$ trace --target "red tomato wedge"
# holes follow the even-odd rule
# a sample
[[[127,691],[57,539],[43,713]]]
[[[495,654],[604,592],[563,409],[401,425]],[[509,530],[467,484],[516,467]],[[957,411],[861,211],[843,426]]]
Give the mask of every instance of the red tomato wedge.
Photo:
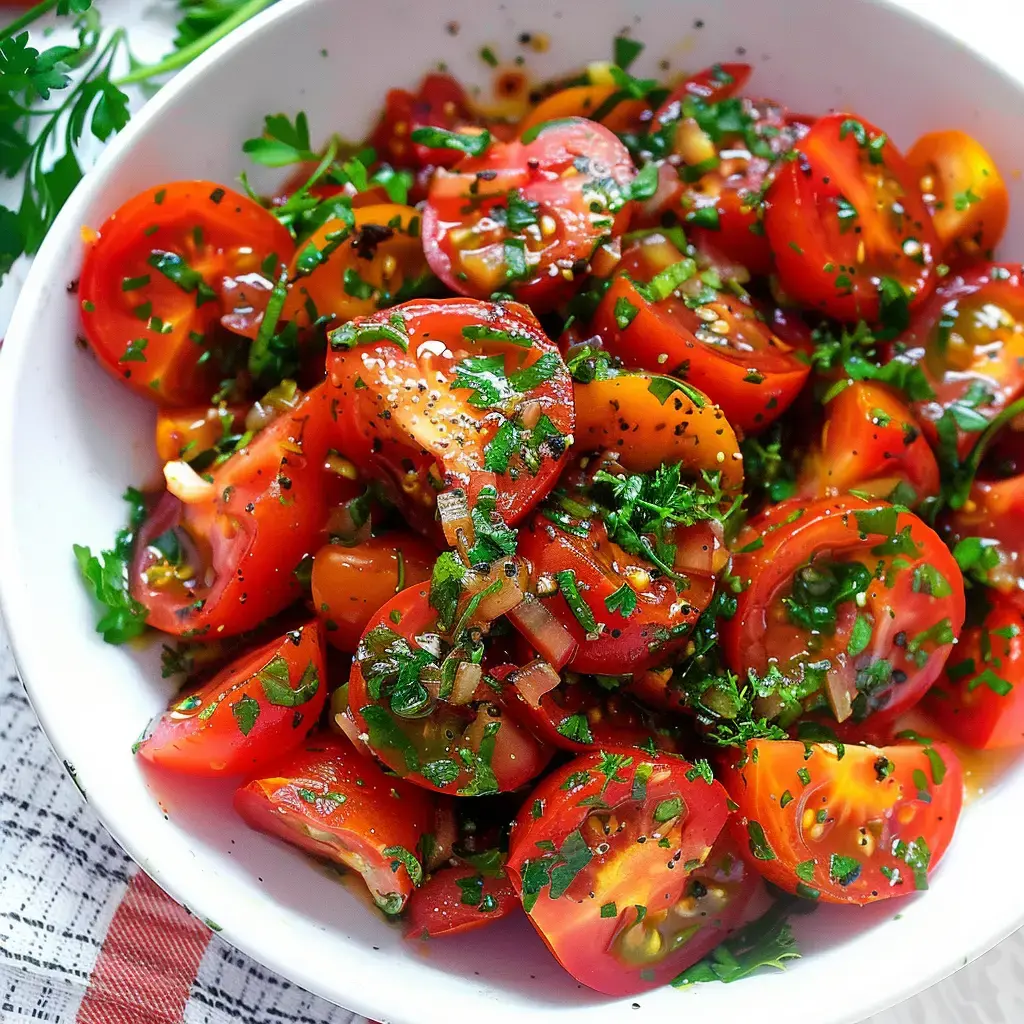
[[[488,674],[495,682],[490,683],[478,665],[460,670],[451,666],[469,662],[470,653],[462,647],[441,646],[438,612],[429,604],[427,587],[412,587],[399,594],[373,617],[356,653],[349,681],[349,705],[356,726],[373,752],[389,769],[427,789],[458,796],[489,795],[517,788],[541,773],[552,753],[513,717],[506,715],[501,682],[511,667]],[[451,676],[441,667],[450,654]]]
[[[434,830],[436,799],[432,794],[381,771],[373,761],[360,755],[345,738],[320,732],[307,740],[302,749],[276,762],[273,773],[260,776],[235,792],[234,807],[250,827],[274,835],[320,858],[347,866],[361,874],[376,904],[388,915],[400,914],[423,877],[422,860],[423,838]]]
[[[338,447],[369,476],[384,480],[409,521],[425,532],[434,530],[437,491],[457,487],[467,490],[471,505],[484,486],[497,489],[497,511],[508,523],[515,523],[554,485],[574,424],[571,380],[562,359],[529,310],[517,304],[497,304],[461,299],[411,301],[398,308],[355,321],[332,333],[328,364]]]
[[[462,933],[484,927],[517,911],[520,907],[520,902],[509,879],[503,872],[496,877],[482,872],[471,866],[445,866],[435,873],[413,895],[408,906],[406,938],[434,938]]]
[[[1024,617],[1019,607],[1000,597],[996,597],[982,624],[965,629],[943,675],[926,697],[927,710],[952,736],[973,748],[984,750],[1024,746]]]
[[[188,774],[213,776],[251,772],[288,752],[302,741],[318,719],[325,702],[327,686],[322,629],[316,622],[291,632],[235,660],[200,689],[179,698],[152,725],[136,753],[151,764]]]
[[[294,571],[322,545],[330,506],[360,492],[359,486],[324,468],[332,430],[327,387],[322,385],[302,397],[291,411],[283,413],[242,448],[212,470],[213,482],[201,499],[186,503],[168,491],[157,503],[139,533],[129,578],[132,596],[146,608],[149,624],[170,634],[216,638],[253,629],[300,597],[302,586]]]
[[[648,474],[627,474],[614,459],[594,458],[584,468],[567,474],[568,484],[520,530],[518,552],[530,566],[532,588],[579,644],[568,666],[576,672],[609,675],[631,674],[661,663],[685,645],[692,626],[713,596],[716,578],[728,560],[719,519],[721,497],[684,481],[678,464],[662,467]],[[703,495],[692,525],[653,519],[646,509],[651,505],[668,505],[694,493]],[[659,551],[671,557],[671,565],[659,558]]]
[[[287,230],[268,212],[251,199],[209,181],[183,181],[145,190],[117,210],[104,224],[86,250],[79,286],[84,334],[102,366],[136,392],[166,407],[207,403],[238,359],[238,342],[219,334],[219,319],[234,307],[225,298],[231,281],[248,275],[271,276],[291,259],[295,246]]]
[[[965,611],[963,581],[959,567],[939,537],[917,517],[887,504],[849,496],[807,502],[796,499],[782,502],[749,522],[739,534],[732,571],[746,587],[738,597],[736,615],[721,626],[723,651],[732,670],[745,679],[751,670],[761,677],[774,672],[780,685],[767,710],[786,726],[808,711],[861,722],[870,715],[886,721],[915,703],[939,675],[962,627]]]
[[[1003,236],[1009,214],[1009,199],[1005,183],[993,159],[978,141],[962,131],[947,130],[928,133],[917,140],[907,154],[907,162],[918,178],[918,185],[931,212],[937,236],[948,260],[990,259],[994,248]]]
[[[727,790],[739,809],[731,825],[735,839],[749,852],[748,861],[769,881],[790,893],[822,902],[864,904],[927,889],[929,872],[938,864],[952,837],[963,801],[963,771],[953,751],[943,743],[905,744],[883,747],[817,744],[788,741],[759,740],[748,743],[743,761],[723,778]]]
[[[733,427],[750,433],[766,427],[795,400],[809,373],[809,366],[797,358],[788,345],[776,338],[760,317],[753,304],[709,285],[692,260],[684,259],[642,286],[622,276],[614,278],[594,317],[593,326],[608,351],[622,360],[625,366],[678,377],[699,389],[718,405]]]
[[[601,242],[621,233],[629,218],[629,185],[636,173],[627,149],[608,128],[582,118],[569,118],[532,127],[517,142],[492,142],[480,156],[468,156],[449,171],[440,171],[431,182],[423,224],[424,246],[431,269],[453,292],[484,299],[496,292],[506,292],[538,311],[547,311],[579,289],[579,279],[589,273],[591,256]]]
[[[803,497],[834,497],[854,491],[863,496],[882,498],[913,507],[926,498],[938,495],[940,481],[937,461],[912,411],[886,387],[866,382],[854,382],[826,404],[820,444],[813,450],[801,468],[797,494]]]
[[[325,627],[327,642],[341,650],[354,653],[370,620],[382,606],[404,589],[429,580],[437,552],[432,545],[408,531],[394,531],[353,545],[329,544],[320,549],[314,557],[311,581],[314,606]]]
[[[582,755],[551,774],[526,800],[513,826],[507,871],[531,921],[560,963],[578,982],[608,995],[628,995],[666,983],[716,945],[741,908],[740,894],[749,895],[742,882],[725,883],[721,902],[711,901],[706,920],[694,912],[708,886],[698,876],[729,816],[725,790],[678,757],[621,749]]]
[[[935,395],[915,404],[915,410],[933,445],[939,445],[939,424],[945,415],[960,459],[973,448],[981,431],[1013,402],[1024,395],[1024,280],[1020,264],[978,264],[945,278],[932,297],[915,314],[908,329],[891,348],[894,359],[919,365]]]
[[[944,532],[966,576],[992,589],[1024,610],[1024,540],[1020,528],[1021,519],[1024,514],[1024,475],[1016,475],[1007,479],[981,480],[975,482],[964,505],[945,517]]]
[[[800,303],[840,320],[879,322],[890,303],[919,305],[934,289],[940,250],[938,239],[915,175],[889,138],[874,126],[851,114],[837,113],[819,119],[796,147],[797,158],[780,167],[766,197],[765,227],[782,289]]]

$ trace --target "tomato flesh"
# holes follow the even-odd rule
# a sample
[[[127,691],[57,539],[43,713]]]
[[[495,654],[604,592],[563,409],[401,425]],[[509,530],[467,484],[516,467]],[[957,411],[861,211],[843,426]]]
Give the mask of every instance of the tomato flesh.
[[[215,776],[251,772],[298,745],[316,723],[325,701],[327,682],[321,627],[313,622],[236,659],[199,690],[177,699],[155,722],[136,751],[143,761],[186,774]]]
[[[434,873],[413,896],[408,907],[406,938],[431,938],[459,934],[486,926],[516,912],[521,905],[508,877],[503,873],[497,877],[483,874],[472,866],[448,866]]]
[[[974,748],[984,750],[1024,746],[1024,616],[1018,607],[1000,597],[996,597],[983,622],[966,628],[944,674],[929,693],[926,702],[928,711],[952,736]]]
[[[963,581],[958,565],[934,531],[915,516],[886,504],[848,496],[807,502],[795,499],[780,503],[747,524],[739,536],[732,571],[747,586],[738,597],[736,614],[722,626],[723,651],[731,668],[743,679],[752,671],[761,677],[770,672],[781,674],[782,685],[766,710],[788,724],[811,710],[839,720],[889,719],[915,703],[940,674],[963,624],[965,609]]]
[[[290,260],[295,246],[287,230],[269,213],[252,200],[209,181],[173,182],[141,193],[118,209],[100,229],[86,251],[79,285],[84,333],[103,368],[135,391],[165,407],[205,404],[238,361],[238,344],[218,335],[220,319],[234,307],[225,301],[229,281],[249,274],[263,275],[265,263],[275,269]]]
[[[581,983],[609,995],[624,995],[647,990],[670,980],[714,946],[729,923],[713,916],[695,923],[696,888],[694,875],[705,863],[728,817],[725,792],[718,782],[707,782],[680,758],[621,749],[583,755],[551,774],[527,799],[512,829],[507,871],[531,921],[561,965]]]
[[[820,118],[796,146],[797,159],[782,165],[767,193],[764,224],[782,289],[802,304],[841,320],[879,322],[883,309],[881,297],[916,305],[928,297],[935,284],[940,245],[913,172],[887,136],[861,118],[841,113]]]
[[[882,747],[846,745],[841,752],[833,745],[761,740],[748,743],[742,764],[729,770],[723,781],[738,810],[731,826],[735,839],[748,853],[748,860],[766,879],[788,892],[822,902],[863,904],[909,894],[928,887],[927,879],[947,848],[957,822],[963,799],[963,771],[952,749],[942,743],[910,744]]]
[[[427,533],[434,531],[437,492],[454,487],[466,489],[472,504],[482,487],[496,488],[497,512],[510,524],[521,518],[554,485],[574,424],[571,380],[559,354],[530,312],[517,304],[496,304],[460,299],[416,300],[352,323],[343,339],[333,333],[328,362],[338,448],[370,476],[382,479],[411,523]]]
[[[423,222],[424,246],[431,269],[453,292],[486,299],[496,292],[509,292],[538,311],[548,311],[579,288],[578,279],[590,271],[590,260],[601,239],[621,233],[629,217],[627,187],[635,173],[628,151],[609,129],[580,117],[534,127],[517,142],[491,144],[481,156],[468,156],[450,171],[440,171],[432,180]]]
[[[422,878],[421,851],[424,836],[434,828],[436,798],[424,790],[382,772],[373,761],[358,754],[347,739],[327,733],[312,735],[301,749],[274,764],[274,774],[261,775],[235,792],[234,808],[250,827],[274,835],[316,856],[351,868],[361,874],[377,906],[392,916],[402,911]]]

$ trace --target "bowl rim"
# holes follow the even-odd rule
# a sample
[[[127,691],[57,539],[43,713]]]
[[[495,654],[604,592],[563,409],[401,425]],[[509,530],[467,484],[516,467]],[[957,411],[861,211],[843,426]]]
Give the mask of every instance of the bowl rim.
[[[13,448],[14,398],[29,342],[33,312],[45,298],[56,256],[66,240],[77,238],[79,211],[85,207],[140,133],[183,93],[200,86],[210,68],[223,57],[274,28],[302,10],[331,0],[277,0],[182,69],[133,115],[128,125],[106,146],[76,188],[48,232],[25,277],[0,354],[0,487],[14,475],[10,455]],[[16,567],[12,501],[0,501],[0,618],[6,626],[12,660],[46,740],[105,829],[138,866],[178,902],[205,922],[204,914],[188,902],[187,886],[167,877],[169,872],[123,829],[113,824],[118,818],[106,812],[107,798],[86,796],[86,788],[75,775],[48,719],[45,700],[36,699],[47,683],[24,668],[32,662],[33,633],[16,609]],[[1005,902],[1007,910],[995,931],[975,940],[966,952],[961,947],[917,975],[912,983],[875,992],[852,1013],[839,1011],[832,1024],[854,1024],[916,995],[967,965],[1024,925],[1024,907]],[[857,0],[862,6],[886,9],[916,26],[918,31],[942,36],[966,50],[972,60],[986,65],[1017,86],[1024,102],[1024,63],[1016,68],[1005,61],[995,59],[976,44],[956,35],[943,19],[928,16],[913,0]],[[236,933],[217,932],[220,938],[252,959],[329,1002],[336,1003],[337,994],[292,959]],[[371,1017],[382,1012],[357,981],[345,987],[345,1008]]]

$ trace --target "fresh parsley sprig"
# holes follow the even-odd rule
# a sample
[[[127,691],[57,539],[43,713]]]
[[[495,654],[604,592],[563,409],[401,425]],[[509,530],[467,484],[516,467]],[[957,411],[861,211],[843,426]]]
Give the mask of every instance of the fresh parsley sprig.
[[[11,179],[23,174],[22,196],[17,208],[0,206],[0,276],[5,275],[20,255],[35,253],[63,205],[84,174],[82,152],[84,140],[91,137],[105,143],[128,123],[130,101],[125,86],[156,82],[185,65],[244,22],[271,4],[274,0],[176,0],[176,9],[182,14],[171,54],[151,65],[133,58],[126,29],[117,26],[107,35],[94,0],[44,0],[0,30],[0,173]],[[50,13],[72,18],[77,40],[71,45],[56,45],[40,50],[31,44],[28,28]],[[128,73],[117,75],[125,57],[130,61]]]

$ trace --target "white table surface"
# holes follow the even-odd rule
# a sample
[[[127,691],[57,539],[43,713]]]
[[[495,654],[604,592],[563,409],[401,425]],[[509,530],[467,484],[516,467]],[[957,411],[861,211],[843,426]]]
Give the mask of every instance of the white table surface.
[[[865,1024],[1024,1024],[1024,929],[944,981],[896,1007],[870,1018]],[[997,62],[1010,66],[1024,66],[1024,5],[1018,0],[911,0],[893,0],[943,26],[968,43],[984,50]],[[173,6],[166,0],[98,0],[106,20],[129,26],[136,51],[146,57],[157,57],[166,46],[172,22],[165,12]],[[19,264],[0,289],[0,338],[5,330],[25,269]],[[16,201],[16,185],[0,184],[0,201]],[[11,10],[0,3],[0,25],[9,20]],[[0,622],[0,648],[7,640]],[[870,984],[870,979],[851,979],[851,983]],[[832,993],[829,998],[841,998],[841,994]]]

